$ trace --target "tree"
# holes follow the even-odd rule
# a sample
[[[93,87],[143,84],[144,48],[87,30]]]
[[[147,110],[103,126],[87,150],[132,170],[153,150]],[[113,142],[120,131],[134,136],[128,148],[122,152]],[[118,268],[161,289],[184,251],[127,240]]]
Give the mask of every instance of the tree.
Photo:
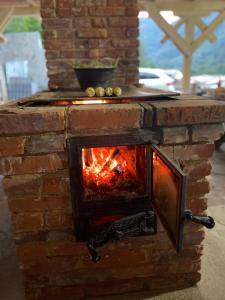
[[[21,32],[42,32],[42,28],[41,23],[36,17],[30,16],[13,16],[11,20],[6,28],[4,33]]]

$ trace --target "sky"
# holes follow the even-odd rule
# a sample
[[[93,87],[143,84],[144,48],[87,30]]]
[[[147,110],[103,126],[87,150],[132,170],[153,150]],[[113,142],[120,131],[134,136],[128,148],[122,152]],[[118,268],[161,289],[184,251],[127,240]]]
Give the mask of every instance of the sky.
[[[179,17],[175,16],[172,11],[163,11],[159,13],[164,17],[167,22],[171,24],[172,23],[173,23],[179,19]],[[148,12],[146,11],[140,11],[139,16],[139,18],[148,18],[149,16]]]

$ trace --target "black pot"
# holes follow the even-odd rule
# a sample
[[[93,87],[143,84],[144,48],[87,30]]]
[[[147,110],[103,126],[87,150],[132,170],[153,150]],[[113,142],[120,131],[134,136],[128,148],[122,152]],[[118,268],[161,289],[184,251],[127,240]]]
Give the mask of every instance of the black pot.
[[[79,82],[80,86],[83,91],[88,87],[96,87],[100,86],[103,87],[111,86],[113,77],[114,68],[75,68],[74,70]]]

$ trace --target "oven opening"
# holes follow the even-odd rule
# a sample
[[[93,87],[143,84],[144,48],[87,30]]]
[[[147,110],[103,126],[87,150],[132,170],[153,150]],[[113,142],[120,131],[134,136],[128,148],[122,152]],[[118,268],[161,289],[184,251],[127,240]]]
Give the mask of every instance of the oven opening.
[[[82,171],[84,194],[84,201],[111,200],[120,198],[121,200],[126,199],[133,199],[146,194],[146,149],[144,145],[133,145],[129,146],[100,147],[92,148],[82,148]]]

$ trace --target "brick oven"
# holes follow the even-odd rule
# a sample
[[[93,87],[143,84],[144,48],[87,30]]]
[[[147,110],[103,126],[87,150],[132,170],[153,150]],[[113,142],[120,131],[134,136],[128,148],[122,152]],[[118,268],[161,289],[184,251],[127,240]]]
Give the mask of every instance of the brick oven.
[[[71,300],[89,297],[145,291],[152,295],[167,291],[184,288],[195,284],[200,280],[201,258],[203,251],[204,229],[200,223],[212,226],[212,219],[206,217],[207,201],[206,195],[209,191],[208,175],[212,169],[209,160],[214,150],[214,142],[224,134],[225,106],[222,102],[184,95],[158,96],[145,97],[144,101],[134,97],[132,101],[108,102],[104,100],[84,102],[76,99],[74,91],[67,91],[78,86],[70,63],[76,59],[83,58],[120,57],[120,63],[114,78],[115,83],[125,85],[137,82],[138,76],[138,18],[137,0],[75,0],[41,0],[41,11],[44,30],[43,35],[50,79],[49,84],[50,90],[0,107],[0,174],[4,176],[3,183],[14,225],[14,235],[20,268],[23,275],[26,299],[34,300],[57,299]],[[198,222],[184,222],[185,218]],[[171,201],[164,201],[167,196]]]
[[[71,172],[81,170],[68,156],[70,146],[74,151],[79,146],[83,149],[106,146],[111,147],[110,158],[129,150],[133,161],[135,144],[138,153],[137,162],[141,152],[142,161],[150,157],[143,155],[143,148],[137,145],[157,145],[154,149],[158,149],[166,155],[166,159],[187,175],[187,189],[185,195],[185,208],[192,211],[195,215],[204,216],[207,205],[206,195],[210,189],[207,178],[211,169],[209,160],[214,150],[214,141],[224,133],[222,123],[225,119],[225,103],[213,100],[203,100],[199,97],[183,96],[175,96],[171,98],[157,99],[145,99],[144,103],[137,100],[132,103],[72,105],[40,105],[40,99],[46,103],[46,99],[61,99],[62,92],[45,92],[24,101],[33,103],[38,102],[38,106],[26,106],[23,101],[0,107],[0,132],[1,136],[0,151],[0,172],[4,177],[3,183],[12,215],[15,231],[15,239],[20,268],[24,276],[26,299],[78,299],[83,297],[96,296],[147,290],[151,294],[192,286],[200,280],[201,257],[203,249],[204,230],[201,225],[185,221],[182,235],[183,249],[178,255],[166,231],[161,224],[157,213],[157,225],[151,217],[150,226],[150,234],[138,234],[134,237],[126,236],[123,239],[104,243],[98,250],[102,259],[96,263],[91,261],[86,243],[87,237],[79,227],[82,223],[82,218],[89,215],[91,211],[98,211],[93,222],[100,216],[117,215],[117,218],[104,220],[117,222],[121,218],[152,210],[150,204],[143,195],[143,179],[146,175],[143,170],[129,183],[130,187],[120,191],[120,202],[112,206],[107,194],[107,186],[96,187],[93,183],[89,187],[84,205],[79,206],[79,186],[71,192],[70,186]],[[99,215],[96,188],[103,191],[105,201],[109,203],[109,210]],[[134,205],[126,206],[126,192],[132,187]],[[83,152],[85,164],[90,167],[89,155],[88,151]],[[123,160],[113,173],[122,175]],[[78,162],[79,155],[75,156],[72,150],[72,158]],[[72,92],[63,92],[65,99]],[[92,200],[97,200],[94,209],[92,205]],[[140,184],[135,186],[137,178]],[[134,146],[126,148],[130,143]],[[76,218],[80,218],[79,225]]]

